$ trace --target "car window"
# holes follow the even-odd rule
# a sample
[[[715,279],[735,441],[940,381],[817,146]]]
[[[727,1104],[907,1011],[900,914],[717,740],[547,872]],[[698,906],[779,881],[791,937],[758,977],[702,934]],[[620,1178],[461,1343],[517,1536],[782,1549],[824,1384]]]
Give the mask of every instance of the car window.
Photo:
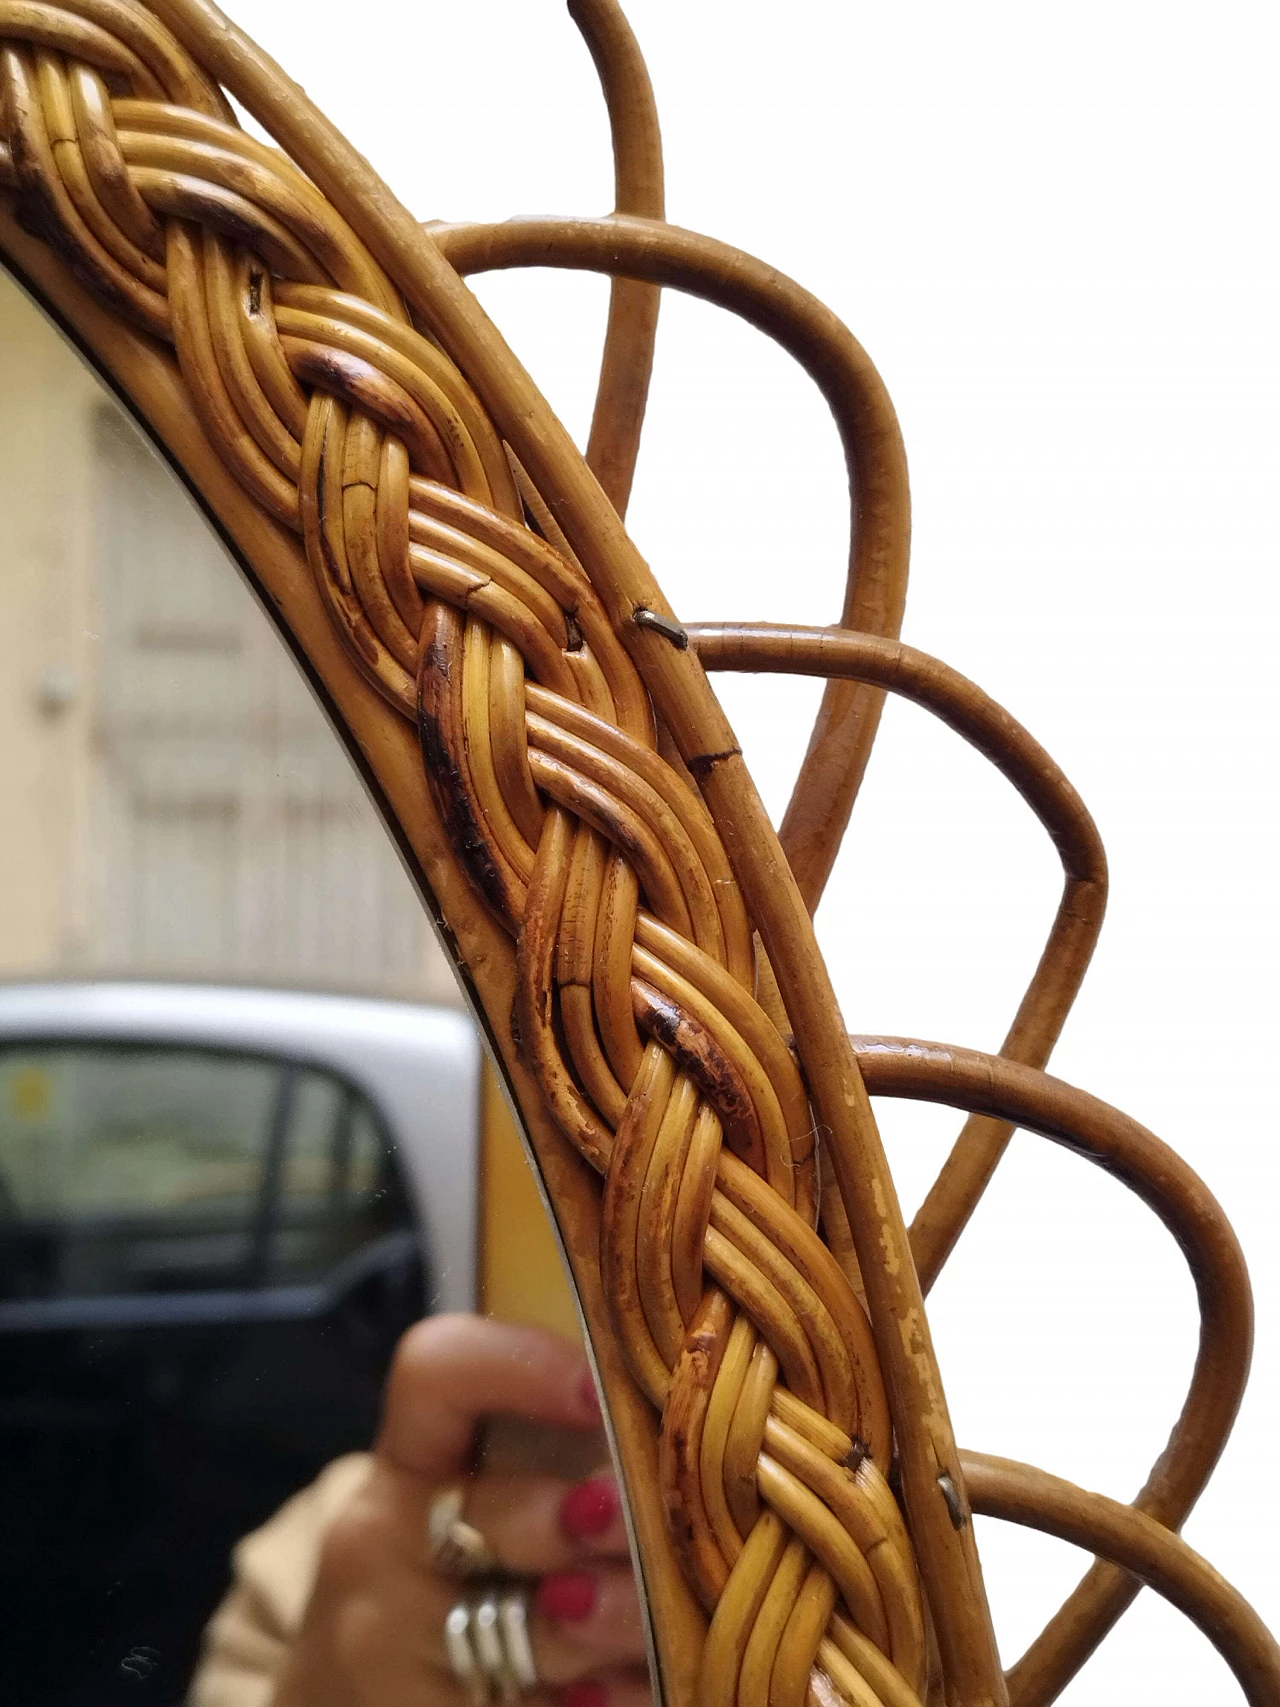
[[[258,1191],[279,1070],[272,1062],[175,1049],[52,1045],[9,1050],[0,1055],[0,1171],[10,1212],[23,1218],[119,1211],[202,1212],[216,1205],[232,1211]]]
[[[384,1126],[367,1097],[332,1074],[271,1059],[177,1047],[44,1042],[0,1048],[0,1302],[256,1288],[317,1282],[363,1246],[413,1222]]]
[[[359,1092],[322,1073],[300,1070],[293,1087],[281,1173],[281,1187],[275,1204],[267,1260],[269,1282],[278,1285],[300,1284],[321,1278],[342,1261],[387,1234],[412,1225],[412,1214],[392,1159],[390,1140],[372,1105]]]

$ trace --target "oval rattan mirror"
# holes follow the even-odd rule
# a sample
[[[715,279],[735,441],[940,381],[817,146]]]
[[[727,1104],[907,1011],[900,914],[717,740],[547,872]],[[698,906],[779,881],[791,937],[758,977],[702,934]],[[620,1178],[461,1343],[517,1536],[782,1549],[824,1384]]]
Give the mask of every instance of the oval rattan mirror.
[[[1068,782],[1030,735],[955,670],[896,642],[907,561],[906,479],[895,417],[867,356],[821,305],[767,267],[662,221],[656,128],[633,38],[608,0],[574,7],[611,97],[620,218],[420,228],[272,63],[202,0],[5,9],[0,181],[13,196],[0,240],[120,383],[206,500],[322,688],[438,914],[533,1144],[574,1268],[625,1480],[662,1692],[673,1702],[1035,1702],[1058,1694],[1133,1596],[1137,1572],[1208,1627],[1251,1700],[1276,1699],[1277,1649],[1258,1620],[1175,1535],[1229,1429],[1248,1363],[1249,1302],[1238,1249],[1218,1208],[1186,1167],[1131,1119],[1042,1073],[1098,934],[1106,871],[1094,825]],[[1132,1507],[1085,1492],[1026,1465],[957,1450],[922,1300],[1018,1125],[1100,1164],[1157,1212],[1191,1261],[1204,1325],[1192,1385],[1170,1444]],[[1067,883],[1046,951],[1000,1054],[847,1033],[810,919],[858,786],[885,690],[917,700],[995,762],[1051,834]],[[621,526],[661,284],[706,296],[772,331],[817,377],[844,438],[855,503],[849,594],[838,628],[681,623]],[[443,1586],[468,1562],[542,1575],[513,1551],[491,1483],[454,1484],[466,1458],[400,1428],[395,1386],[366,1499],[335,1541],[279,1683],[281,1706],[368,1693],[364,1664],[424,1667],[435,1688],[517,1693],[576,1675],[545,1625],[573,1621],[562,1570],[555,1608],[509,1582],[479,1601]],[[533,263],[618,273],[600,408],[585,462],[460,276]],[[1009,1674],[1002,1672],[974,1539],[974,1515],[1002,1516],[1097,1550],[1101,1560]],[[775,833],[705,669],[827,677],[821,716],[787,820]],[[969,1117],[957,1149],[908,1229],[868,1096],[938,1101]],[[371,1592],[409,1519],[428,1530],[424,1615],[426,1658],[391,1639],[390,1596]],[[577,1572],[578,1618],[590,1620],[604,1576]],[[282,145],[273,152],[240,126],[226,92]],[[344,1646],[345,1611],[371,1606],[363,1643]],[[565,1375],[557,1404],[582,1411],[587,1395]],[[513,1633],[534,1609],[534,1648]]]

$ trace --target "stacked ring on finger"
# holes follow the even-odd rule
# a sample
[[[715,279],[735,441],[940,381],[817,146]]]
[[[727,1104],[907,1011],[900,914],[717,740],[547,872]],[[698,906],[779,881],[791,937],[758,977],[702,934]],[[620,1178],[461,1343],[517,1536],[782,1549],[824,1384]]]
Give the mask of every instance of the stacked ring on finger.
[[[498,1561],[484,1535],[463,1517],[467,1485],[458,1479],[448,1483],[437,1491],[430,1504],[427,1515],[427,1537],[429,1558],[434,1569],[444,1576],[459,1580],[492,1574],[498,1568]]]
[[[528,1632],[528,1594],[524,1587],[506,1580],[479,1587],[471,1596],[457,1601],[448,1614],[444,1626],[445,1649],[452,1672],[466,1689],[473,1707],[486,1707],[496,1697],[508,1702],[538,1687],[540,1680]]]
[[[496,1695],[507,1702],[538,1687],[540,1680],[529,1635],[528,1592],[516,1581],[491,1576],[499,1562],[484,1534],[464,1518],[466,1483],[454,1480],[438,1490],[430,1504],[427,1517],[428,1552],[432,1566],[442,1575],[463,1580],[482,1576],[491,1578],[452,1606],[444,1624],[444,1644],[450,1668],[467,1691],[473,1707],[485,1707]]]

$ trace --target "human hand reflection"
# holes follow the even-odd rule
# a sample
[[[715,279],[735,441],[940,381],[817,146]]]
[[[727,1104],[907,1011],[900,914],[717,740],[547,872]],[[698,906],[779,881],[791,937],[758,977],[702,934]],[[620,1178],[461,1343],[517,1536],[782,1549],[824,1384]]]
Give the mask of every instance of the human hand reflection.
[[[310,1603],[279,1680],[274,1707],[461,1707],[472,1698],[449,1664],[444,1622],[462,1597],[461,1586],[432,1568],[427,1515],[440,1488],[466,1475],[482,1418],[498,1414],[586,1430],[601,1424],[594,1386],[583,1353],[544,1331],[458,1315],[429,1318],[402,1339],[388,1382],[384,1415],[368,1478],[326,1532]],[[618,1492],[611,1474],[573,1483],[552,1476],[490,1473],[466,1479],[464,1519],[483,1536],[502,1571],[528,1580],[532,1650],[541,1685],[522,1699],[562,1707],[647,1707],[650,1698],[639,1606]]]

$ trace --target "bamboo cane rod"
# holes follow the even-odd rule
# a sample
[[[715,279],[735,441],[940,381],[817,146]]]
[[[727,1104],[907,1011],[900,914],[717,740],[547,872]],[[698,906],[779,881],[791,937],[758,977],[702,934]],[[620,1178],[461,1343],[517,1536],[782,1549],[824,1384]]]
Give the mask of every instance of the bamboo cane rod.
[[[1175,1237],[1190,1266],[1201,1313],[1198,1353],[1186,1399],[1166,1445],[1133,1503],[1135,1508],[1167,1528],[1179,1529],[1207,1482],[1232,1427],[1246,1383],[1252,1348],[1252,1296],[1242,1253],[1224,1213],[1195,1173],[1167,1146],[1133,1120],[1083,1092],[1022,1065],[974,1051],[904,1039],[857,1038],[854,1046],[872,1094],[935,1101],[1009,1122],[1059,1143],[1116,1177],[1152,1208]],[[1023,1707],[1052,1701],[1130,1604],[1140,1584],[1115,1564],[1096,1562],[1009,1675],[1012,1688]]]
[[[1280,1695],[1280,1648],[1251,1607],[1209,1564],[1176,1535],[1139,1510],[1094,1493],[1088,1493],[1044,1471],[1009,1460],[965,1451],[962,1460],[976,1511],[1048,1533],[1103,1555],[1107,1560],[1151,1586],[1199,1626],[1232,1669],[1251,1707],[1270,1707]],[[1024,1685],[1015,1668],[1011,1698],[1020,1707],[1051,1698]]]
[[[608,109],[615,164],[615,212],[661,220],[664,213],[663,160],[657,108],[645,63],[634,35],[616,0],[570,0],[569,12],[592,53]],[[650,381],[661,291],[641,281],[614,279],[599,380],[585,460],[620,517],[625,517],[637,460]]]
[[[833,676],[871,682],[930,710],[998,767],[1044,824],[1063,861],[1064,887],[1049,937],[999,1054],[1039,1068],[1047,1062],[1087,971],[1103,923],[1108,883],[1105,854],[1098,832],[1078,795],[1046,751],[980,688],[941,662],[904,645],[875,636],[769,625],[689,624],[689,638],[707,668]],[[1011,1124],[971,1115],[912,1224],[912,1246],[923,1287],[930,1287],[975,1209],[1013,1133]]]

